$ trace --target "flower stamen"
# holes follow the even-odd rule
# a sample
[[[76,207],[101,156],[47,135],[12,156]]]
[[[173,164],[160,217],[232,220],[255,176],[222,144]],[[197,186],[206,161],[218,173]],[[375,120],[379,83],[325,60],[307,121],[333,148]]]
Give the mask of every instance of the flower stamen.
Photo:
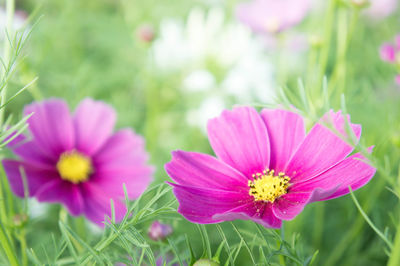
[[[89,177],[92,172],[92,164],[90,159],[84,155],[76,151],[70,151],[62,153],[56,166],[59,173],[62,179],[69,181],[75,184],[82,182],[87,181]]]
[[[287,193],[287,189],[290,184],[290,178],[280,171],[276,176],[274,170],[270,170],[266,169],[261,173],[257,173],[252,175],[253,179],[248,181],[249,191],[249,195],[253,196],[256,201],[260,201],[269,202],[273,203],[276,199],[283,195]]]

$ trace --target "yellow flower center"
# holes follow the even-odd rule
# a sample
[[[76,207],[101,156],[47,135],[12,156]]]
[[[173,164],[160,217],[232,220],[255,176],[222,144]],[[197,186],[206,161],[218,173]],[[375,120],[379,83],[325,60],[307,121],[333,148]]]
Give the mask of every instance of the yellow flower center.
[[[76,184],[86,181],[89,177],[92,172],[92,166],[90,158],[89,158],[82,154],[76,151],[70,151],[68,152],[64,152],[60,157],[56,167],[62,179],[69,181]]]
[[[274,170],[268,170],[268,169],[260,173],[253,174],[253,180],[248,180],[249,191],[249,195],[253,196],[256,201],[260,201],[269,202],[273,203],[276,199],[283,195],[285,195],[290,184],[290,178],[283,173],[279,173],[277,176],[274,174]]]

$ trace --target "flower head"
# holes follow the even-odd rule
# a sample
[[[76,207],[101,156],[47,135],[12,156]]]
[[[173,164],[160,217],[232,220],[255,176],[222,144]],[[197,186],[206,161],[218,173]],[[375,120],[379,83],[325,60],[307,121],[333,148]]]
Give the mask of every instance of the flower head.
[[[309,0],[253,0],[252,2],[239,4],[236,10],[236,15],[239,20],[250,27],[254,31],[258,33],[278,33],[301,22],[309,10],[310,5]]]
[[[172,233],[172,228],[171,226],[167,224],[163,224],[158,221],[154,221],[149,228],[148,234],[149,236],[152,240],[157,241],[165,239],[166,237]]]
[[[349,193],[348,186],[355,190],[366,184],[375,173],[375,168],[366,163],[364,157],[359,153],[349,156],[354,148],[327,127],[324,123],[332,123],[335,129],[343,136],[347,136],[345,117],[339,112],[330,111],[306,134],[302,117],[295,113],[283,110],[262,110],[261,115],[252,107],[241,107],[228,111],[224,111],[220,116],[209,121],[208,126],[208,134],[211,145],[217,157],[194,152],[176,151],[172,153],[172,160],[164,166],[168,174],[177,183],[170,183],[180,205],[178,211],[189,221],[199,223],[215,223],[236,219],[250,219],[267,227],[280,228],[283,220],[291,220],[301,212],[306,205],[312,202],[333,199]],[[361,125],[349,124],[358,140],[361,133]]]
[[[144,140],[129,129],[123,129],[113,134],[116,115],[113,109],[103,102],[86,99],[81,102],[72,116],[67,105],[62,99],[51,99],[41,102],[33,103],[25,107],[24,114],[35,113],[28,120],[30,136],[19,136],[8,145],[20,159],[6,159],[2,161],[6,173],[12,190],[17,196],[24,197],[24,185],[25,181],[29,197],[34,197],[41,202],[57,202],[64,205],[73,216],[84,214],[91,221],[101,226],[105,215],[111,216],[111,207],[110,200],[113,199],[116,221],[122,219],[126,212],[126,208],[123,203],[124,197],[123,184],[125,184],[130,199],[135,199],[146,189],[150,182],[153,170],[147,163],[148,156],[144,148]]]
[[[387,17],[396,11],[398,4],[398,0],[369,0],[369,5],[365,10],[365,14],[369,17],[375,20],[378,20],[383,19]]]
[[[395,37],[395,39],[394,43],[384,43],[380,48],[380,56],[383,61],[393,64],[397,70],[398,73],[400,73],[400,35],[399,35]],[[396,83],[398,84],[398,74],[395,78]]]

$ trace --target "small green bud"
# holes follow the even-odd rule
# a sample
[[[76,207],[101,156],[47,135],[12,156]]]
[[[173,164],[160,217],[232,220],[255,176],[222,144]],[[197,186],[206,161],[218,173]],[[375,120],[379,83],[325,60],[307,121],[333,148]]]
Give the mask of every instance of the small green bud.
[[[219,266],[220,264],[212,260],[208,259],[201,259],[197,261],[192,265],[195,266]]]

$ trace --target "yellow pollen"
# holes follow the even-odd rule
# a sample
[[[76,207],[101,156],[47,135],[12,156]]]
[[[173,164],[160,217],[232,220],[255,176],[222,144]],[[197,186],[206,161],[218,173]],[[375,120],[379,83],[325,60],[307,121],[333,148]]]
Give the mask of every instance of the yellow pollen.
[[[281,172],[277,175],[275,175],[274,170],[270,170],[266,169],[261,173],[257,173],[252,175],[253,179],[248,181],[249,191],[249,195],[253,196],[256,201],[260,201],[269,202],[273,203],[276,199],[283,195],[285,195],[290,184],[290,178]]]
[[[71,151],[67,152],[64,152],[60,157],[56,167],[62,179],[69,181],[76,184],[86,181],[89,177],[92,172],[92,165],[90,159],[84,155],[76,151]]]

